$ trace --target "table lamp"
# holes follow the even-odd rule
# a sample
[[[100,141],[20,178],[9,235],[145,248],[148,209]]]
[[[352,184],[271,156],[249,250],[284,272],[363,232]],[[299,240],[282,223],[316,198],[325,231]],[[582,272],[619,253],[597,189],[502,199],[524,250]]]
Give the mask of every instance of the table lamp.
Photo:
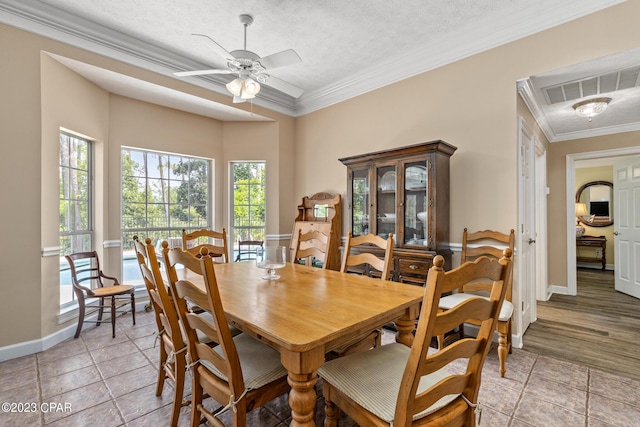
[[[575,203],[576,226],[576,237],[581,237],[584,235],[585,229],[581,224],[579,218],[579,217],[584,216],[589,216],[586,205],[585,203]]]

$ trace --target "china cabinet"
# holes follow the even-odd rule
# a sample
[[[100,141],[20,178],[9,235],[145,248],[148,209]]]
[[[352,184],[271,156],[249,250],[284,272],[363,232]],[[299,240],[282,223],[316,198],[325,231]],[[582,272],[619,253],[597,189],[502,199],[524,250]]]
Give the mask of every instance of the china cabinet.
[[[392,276],[394,280],[423,284],[434,257],[439,254],[445,258],[445,268],[451,268],[451,251],[449,247],[449,185],[450,157],[457,148],[439,140],[399,148],[353,156],[339,159],[347,168],[348,227],[354,236],[371,233],[387,237],[393,233],[394,245],[394,256]]]

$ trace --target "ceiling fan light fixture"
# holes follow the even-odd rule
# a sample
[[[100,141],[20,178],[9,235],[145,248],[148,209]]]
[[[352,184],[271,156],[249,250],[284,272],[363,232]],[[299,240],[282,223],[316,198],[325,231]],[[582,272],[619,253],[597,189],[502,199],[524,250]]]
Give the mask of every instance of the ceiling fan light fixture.
[[[259,93],[260,89],[260,84],[252,79],[248,77],[243,77],[235,79],[225,86],[234,97],[238,97],[245,100],[248,99],[252,99]]]
[[[608,105],[611,101],[611,98],[605,97],[600,98],[594,98],[582,101],[577,103],[572,106],[578,116],[588,118],[590,122],[593,117],[602,113],[607,109]]]

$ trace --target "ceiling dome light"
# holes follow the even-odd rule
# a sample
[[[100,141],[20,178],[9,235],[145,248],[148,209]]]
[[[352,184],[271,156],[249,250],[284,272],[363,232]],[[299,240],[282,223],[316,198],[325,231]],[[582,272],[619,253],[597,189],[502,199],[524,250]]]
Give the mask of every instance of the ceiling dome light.
[[[577,103],[572,106],[578,116],[588,118],[590,123],[594,116],[598,115],[604,112],[607,108],[612,98],[602,97],[604,98],[595,98],[582,101]]]

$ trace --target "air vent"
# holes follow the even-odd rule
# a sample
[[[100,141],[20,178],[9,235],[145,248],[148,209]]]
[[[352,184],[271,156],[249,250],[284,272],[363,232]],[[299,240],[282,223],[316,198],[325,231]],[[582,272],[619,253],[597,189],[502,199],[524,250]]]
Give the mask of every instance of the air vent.
[[[582,80],[564,83],[559,85],[543,88],[543,91],[546,95],[548,104],[553,104],[616,91],[640,86],[640,66],[588,78]]]

